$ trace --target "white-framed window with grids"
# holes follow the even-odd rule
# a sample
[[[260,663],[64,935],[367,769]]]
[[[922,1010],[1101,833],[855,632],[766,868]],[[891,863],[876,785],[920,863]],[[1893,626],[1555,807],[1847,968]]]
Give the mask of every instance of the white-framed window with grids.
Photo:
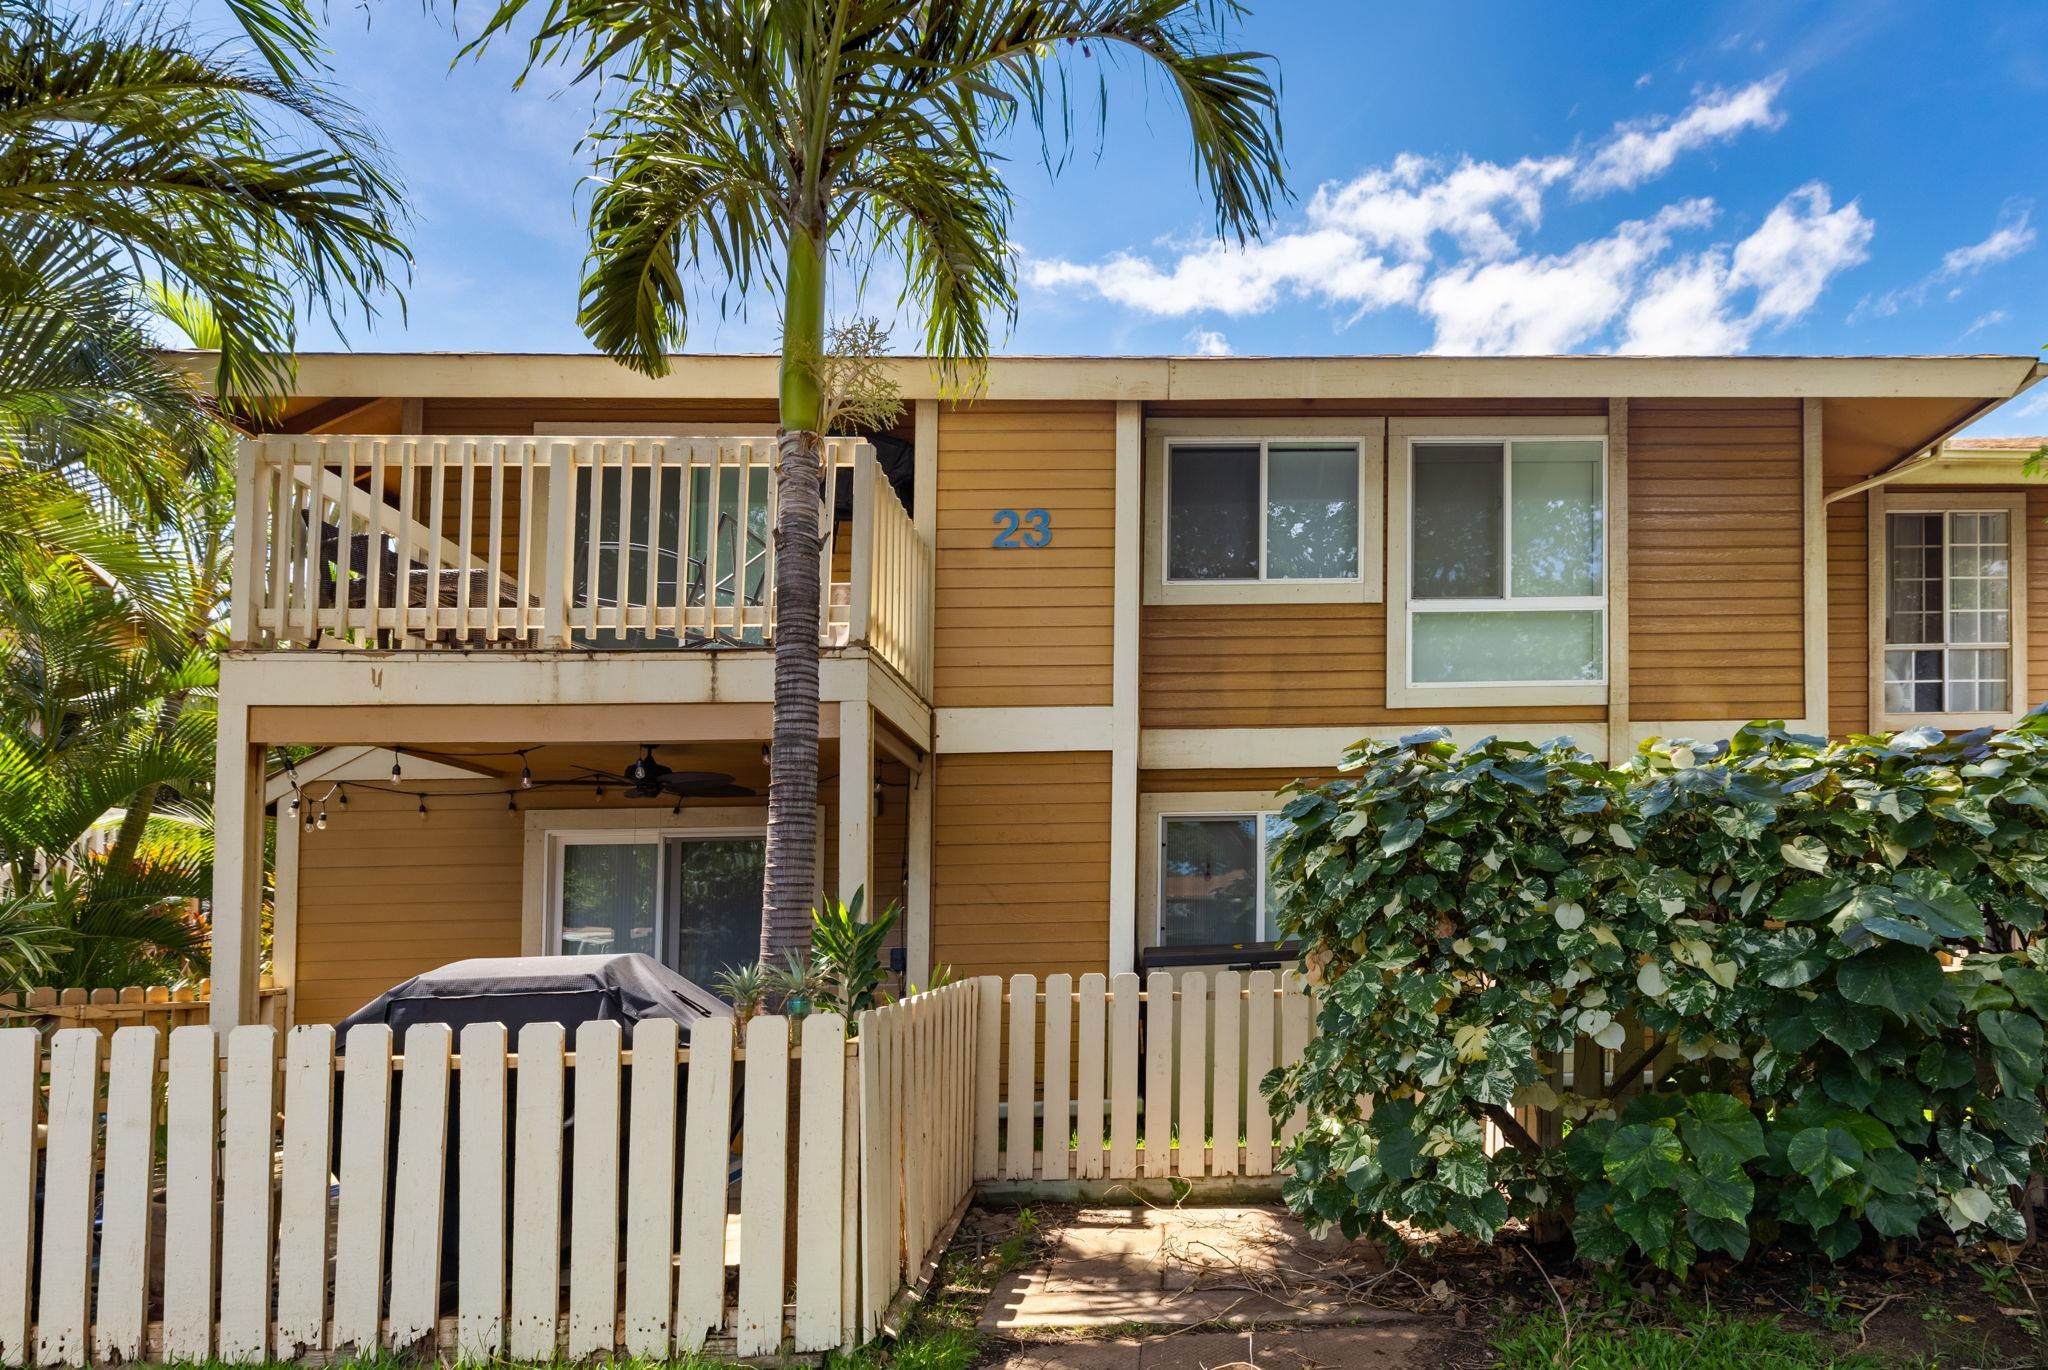
[[[1969,726],[2007,722],[2025,709],[2025,495],[1874,492],[1871,510],[1874,726]]]

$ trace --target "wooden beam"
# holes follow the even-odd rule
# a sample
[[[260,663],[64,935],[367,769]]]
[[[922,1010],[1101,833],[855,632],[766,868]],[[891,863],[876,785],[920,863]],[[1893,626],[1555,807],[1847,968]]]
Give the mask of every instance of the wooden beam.
[[[382,402],[382,397],[341,397],[324,400],[282,421],[274,431],[289,434],[308,434],[320,432]]]

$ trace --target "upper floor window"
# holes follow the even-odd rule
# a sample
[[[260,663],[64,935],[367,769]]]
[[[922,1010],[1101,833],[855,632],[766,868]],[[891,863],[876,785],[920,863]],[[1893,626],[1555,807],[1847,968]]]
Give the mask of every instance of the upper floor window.
[[[1878,683],[1879,727],[1929,722],[1966,726],[2009,719],[2017,712],[2024,655],[2024,577],[2014,573],[2024,556],[2024,496],[1879,494],[1876,504],[1882,528]]]
[[[1470,699],[1470,703],[1578,702],[1574,690],[1597,702],[1606,675],[1605,442],[1601,437],[1535,433],[1525,436],[1412,436],[1400,446],[1406,501],[1405,605],[1401,608],[1403,651],[1390,654],[1390,703],[1442,703],[1492,690],[1498,697]]]
[[[1382,542],[1383,420],[1317,418],[1312,420],[1162,419],[1149,424],[1146,469],[1145,598],[1150,603],[1362,602],[1379,598]]]

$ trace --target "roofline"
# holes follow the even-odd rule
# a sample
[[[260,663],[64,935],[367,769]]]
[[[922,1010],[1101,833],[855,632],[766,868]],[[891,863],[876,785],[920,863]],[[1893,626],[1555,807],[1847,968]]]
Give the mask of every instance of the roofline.
[[[2029,356],[1987,355],[1903,357],[1649,357],[1589,355],[1542,357],[1357,356],[1343,357],[1001,357],[990,360],[978,397],[992,400],[1207,401],[1298,399],[1338,400],[1579,397],[1692,398],[1914,397],[2007,400],[2048,371]],[[779,359],[769,355],[691,355],[674,357],[669,375],[653,379],[596,354],[404,353],[301,353],[294,393],[301,396],[774,400],[778,392]],[[908,400],[952,398],[928,358],[890,358],[895,379]],[[198,375],[212,375],[212,353],[172,353]]]

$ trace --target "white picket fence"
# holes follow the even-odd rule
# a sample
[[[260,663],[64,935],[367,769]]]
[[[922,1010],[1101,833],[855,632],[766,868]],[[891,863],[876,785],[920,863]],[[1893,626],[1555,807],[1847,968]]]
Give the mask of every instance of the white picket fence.
[[[451,1360],[819,1353],[899,1328],[906,1292],[926,1281],[978,1182],[1265,1175],[1300,1119],[1273,1119],[1256,1092],[1259,1078],[1309,1040],[1309,1000],[1284,977],[1249,975],[1130,976],[966,981],[861,1014],[856,1041],[838,1015],[753,1018],[739,1042],[728,1018],[694,1023],[686,1048],[673,1021],[526,1026],[410,1027],[399,1045],[385,1026],[355,1027],[340,1045],[329,1026],[235,1028],[222,1051],[206,1026],[0,1030],[0,1366],[336,1358],[379,1349]]]
[[[1039,1181],[1272,1175],[1278,1150],[1300,1129],[1300,1117],[1274,1118],[1258,1089],[1272,1067],[1298,1059],[1312,1032],[1312,1003],[1290,974],[1261,971],[1181,974],[1119,975],[1047,976],[1042,989],[1030,974],[982,981],[974,1172],[977,1180]]]

